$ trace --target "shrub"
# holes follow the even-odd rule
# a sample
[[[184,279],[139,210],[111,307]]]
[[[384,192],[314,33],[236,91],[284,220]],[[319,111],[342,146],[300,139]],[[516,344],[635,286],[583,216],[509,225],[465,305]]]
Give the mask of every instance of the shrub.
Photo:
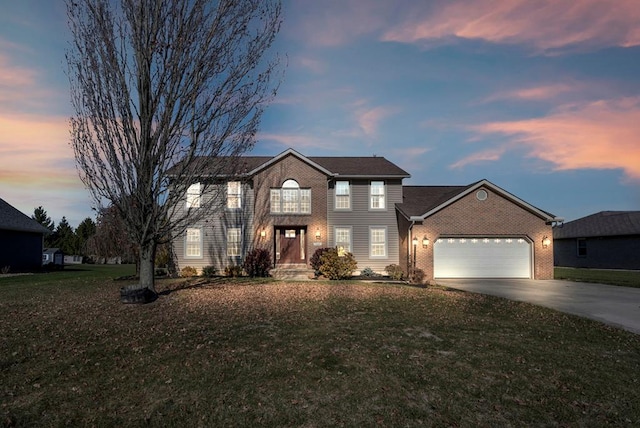
[[[202,276],[205,277],[210,278],[215,276],[217,272],[217,269],[213,266],[209,265],[211,266],[205,266],[202,270]]]
[[[225,275],[227,276],[234,277],[234,278],[242,276],[243,271],[243,267],[239,265],[232,265],[225,267]]]
[[[194,277],[198,276],[198,274],[197,269],[191,266],[185,266],[185,267],[181,269],[181,276],[184,277]]]
[[[7,266],[2,267],[2,269],[0,271],[1,274],[8,274],[10,271],[10,266],[7,265]]]
[[[385,267],[385,270],[389,276],[392,280],[402,280],[404,276],[404,273],[402,269],[399,265],[395,264],[392,264]]]
[[[414,269],[411,275],[410,282],[413,284],[422,284],[424,280],[424,275],[425,277],[424,271],[421,269]]]
[[[320,268],[320,272],[330,280],[348,279],[352,276],[357,267],[357,263],[353,256],[353,254],[348,252],[341,256],[339,254],[337,249],[332,248],[325,252],[320,258],[321,265]]]
[[[380,276],[369,267],[365,267],[361,272],[360,275],[364,277],[370,278]]]
[[[322,255],[326,253],[328,251],[332,248],[328,248],[324,247],[326,248],[319,248],[315,251],[310,260],[310,264],[312,268],[314,271],[315,276],[317,277],[321,275],[320,268],[322,264],[321,259]]]
[[[244,261],[243,268],[250,277],[269,277],[269,271],[272,265],[271,253],[265,249],[256,248],[248,253]]]

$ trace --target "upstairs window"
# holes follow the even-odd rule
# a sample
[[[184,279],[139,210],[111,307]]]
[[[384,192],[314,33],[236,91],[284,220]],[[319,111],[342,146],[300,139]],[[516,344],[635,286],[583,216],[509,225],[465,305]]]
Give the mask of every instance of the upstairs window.
[[[281,188],[271,189],[270,197],[271,213],[276,214],[311,214],[311,189],[301,189],[295,180],[290,179],[285,181]]]
[[[200,183],[196,183],[189,186],[187,190],[186,201],[186,208],[200,208],[201,191],[201,187]]]
[[[350,205],[351,198],[350,193],[350,185],[348,181],[336,181],[335,186],[335,209],[340,210],[344,209],[347,210],[351,208]]]
[[[370,184],[370,209],[378,209],[382,210],[386,208],[386,204],[385,185],[383,181],[372,181]]]
[[[227,182],[227,208],[232,209],[241,209],[242,191],[241,182],[237,181]]]

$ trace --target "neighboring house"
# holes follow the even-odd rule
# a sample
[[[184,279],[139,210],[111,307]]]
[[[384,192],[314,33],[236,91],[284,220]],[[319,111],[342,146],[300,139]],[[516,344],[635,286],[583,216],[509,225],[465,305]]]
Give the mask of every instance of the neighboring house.
[[[0,270],[6,269],[10,272],[30,271],[40,269],[42,264],[43,239],[45,234],[49,234],[50,231],[9,204],[0,198]]]
[[[226,196],[223,210],[191,226],[173,241],[177,267],[191,266],[200,269],[211,264],[221,271],[227,266],[241,264],[248,251],[254,247],[270,250],[275,267],[309,267],[309,259],[318,247],[337,247],[353,253],[360,270],[367,267],[384,274],[386,265],[397,264],[407,271],[413,267],[413,238],[419,235],[420,243],[415,254],[417,267],[425,271],[426,277],[477,276],[552,278],[553,271],[552,244],[546,241],[547,248],[542,248],[543,238],[552,238],[551,224],[559,219],[528,204],[485,180],[466,187],[403,186],[402,181],[411,175],[383,157],[307,157],[290,149],[274,157],[241,157],[242,173],[235,181],[225,181],[224,177],[213,177],[213,181]],[[449,239],[467,239],[484,247],[483,255],[492,254],[485,262],[495,264],[493,269],[455,270],[467,264],[471,256],[458,248],[446,249]],[[185,196],[184,210],[198,209],[203,183],[194,183]],[[495,242],[503,239],[514,248],[520,246],[519,256],[505,262],[502,247]],[[422,237],[428,237],[432,243],[423,250]],[[486,194],[482,201],[475,199],[480,189]],[[202,177],[208,177],[207,168],[202,167]],[[491,237],[492,245],[484,242]]]
[[[81,255],[64,255],[64,263],[65,265],[74,264],[82,264],[83,260],[83,256]]]
[[[640,270],[640,211],[603,211],[566,223],[562,226],[554,229],[555,252],[554,261],[555,265],[565,267]]]
[[[59,267],[63,267],[65,263],[65,256],[63,252],[60,248],[44,248],[42,255],[42,266],[49,266],[53,265]]]

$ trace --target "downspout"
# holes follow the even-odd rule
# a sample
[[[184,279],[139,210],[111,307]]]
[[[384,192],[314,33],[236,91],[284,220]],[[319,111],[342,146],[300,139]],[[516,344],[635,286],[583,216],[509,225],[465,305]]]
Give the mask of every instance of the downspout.
[[[407,271],[408,275],[410,273],[412,268],[413,268],[412,263],[411,261],[413,256],[412,247],[412,243],[413,237],[412,235],[413,231],[412,230],[415,224],[415,220],[412,220],[410,225],[408,229],[408,238],[407,243],[408,247],[407,256],[408,254],[407,261]]]

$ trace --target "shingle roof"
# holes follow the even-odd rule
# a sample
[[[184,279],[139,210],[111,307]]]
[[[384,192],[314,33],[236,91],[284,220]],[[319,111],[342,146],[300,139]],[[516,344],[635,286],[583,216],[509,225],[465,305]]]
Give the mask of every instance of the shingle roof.
[[[440,205],[444,203],[471,186],[403,186],[403,203],[395,205],[406,217],[420,216],[430,211]]]
[[[611,236],[640,235],[640,211],[603,211],[569,222],[565,223],[560,227],[554,228],[554,239],[579,238]]]
[[[291,154],[307,160],[337,176],[352,177],[390,177],[407,178],[411,175],[385,158],[377,156],[367,157],[306,157],[290,149],[276,156],[241,156],[236,158],[224,157],[209,158],[203,157],[197,160],[197,168],[205,174],[215,174],[220,175],[243,174],[249,173],[279,158]]]
[[[50,231],[12,206],[4,200],[0,198],[0,229],[5,230],[19,231],[39,233],[50,233]]]
[[[410,174],[385,158],[383,157],[375,156],[373,157],[308,157],[308,159],[320,165],[326,169],[340,176],[369,176],[378,177],[385,176],[410,177]]]

